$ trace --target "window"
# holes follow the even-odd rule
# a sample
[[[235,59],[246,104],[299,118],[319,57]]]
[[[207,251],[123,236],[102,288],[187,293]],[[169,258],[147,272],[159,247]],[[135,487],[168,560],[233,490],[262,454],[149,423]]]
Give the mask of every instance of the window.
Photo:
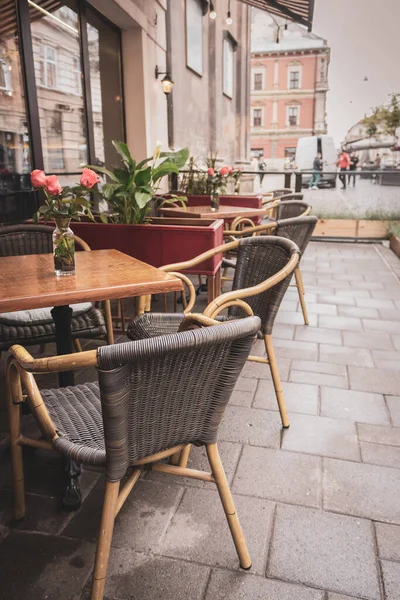
[[[284,152],[284,157],[290,159],[290,161],[293,161],[295,158],[296,148],[294,147],[285,147]]]
[[[0,91],[6,93],[6,95],[11,95],[12,91],[11,78],[11,66],[4,60],[0,60]]]
[[[228,35],[224,38],[223,47],[223,93],[230,98],[234,97],[233,96],[233,72],[235,43],[232,37]]]
[[[290,71],[289,76],[290,77],[289,82],[289,88],[292,89],[298,89],[300,86],[300,72],[298,71]]]
[[[202,8],[200,0],[186,0],[186,65],[200,76],[203,74],[203,17]]]
[[[40,43],[40,85],[48,88],[52,89],[57,87],[56,83],[57,79],[57,57],[55,48]]]
[[[80,61],[79,57],[72,57],[72,71],[74,84],[75,88],[75,92],[76,94],[81,96],[82,94],[82,85],[81,70]]]
[[[289,126],[296,126],[298,125],[299,107],[297,106],[289,106],[288,109],[288,117],[287,121]]]
[[[262,124],[262,109],[260,108],[257,108],[253,109],[253,125],[254,127],[261,126]]]
[[[60,111],[46,111],[45,114],[46,132],[47,144],[44,149],[48,154],[44,156],[45,162],[45,170],[50,172],[54,171],[59,172],[65,168],[64,162],[63,149],[62,114]]]
[[[262,90],[262,73],[254,73],[254,90]]]

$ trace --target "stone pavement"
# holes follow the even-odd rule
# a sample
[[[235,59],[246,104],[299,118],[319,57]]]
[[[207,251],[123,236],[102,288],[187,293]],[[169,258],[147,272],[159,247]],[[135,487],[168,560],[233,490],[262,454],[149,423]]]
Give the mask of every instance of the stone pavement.
[[[304,327],[295,288],[290,289],[278,315],[273,335],[292,428],[282,432],[268,369],[259,363],[246,365],[228,407],[220,433],[220,449],[253,561],[251,572],[241,572],[217,493],[212,485],[149,472],[138,483],[116,521],[106,594],[107,600],[343,600],[352,598],[370,600],[400,600],[400,262],[387,248],[364,244],[314,243],[310,244],[302,263],[311,326]],[[60,511],[59,498],[61,482],[58,456],[28,450],[25,457],[27,516],[20,524],[11,520],[10,461],[5,449],[0,464],[0,600],[87,600],[104,484],[98,473],[86,471],[81,479],[85,500],[79,513],[69,514]],[[191,454],[191,467],[205,468],[205,453],[195,447]],[[86,371],[80,379],[94,378],[94,373]]]

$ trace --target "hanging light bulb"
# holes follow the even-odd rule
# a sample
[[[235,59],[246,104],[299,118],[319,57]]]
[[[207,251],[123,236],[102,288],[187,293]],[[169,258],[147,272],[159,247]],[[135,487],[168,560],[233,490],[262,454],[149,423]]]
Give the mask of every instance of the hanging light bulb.
[[[214,4],[211,0],[210,2],[210,11],[209,15],[210,19],[216,19],[217,15],[216,11],[215,10]]]
[[[231,15],[230,4],[230,0],[229,0],[228,5],[228,10],[227,14],[226,23],[227,25],[231,25],[233,22],[232,16]]]

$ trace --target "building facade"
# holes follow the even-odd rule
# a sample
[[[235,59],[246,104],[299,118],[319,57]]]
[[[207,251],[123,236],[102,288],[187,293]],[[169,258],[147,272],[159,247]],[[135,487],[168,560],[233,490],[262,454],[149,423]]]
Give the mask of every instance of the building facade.
[[[279,169],[294,159],[297,141],[301,137],[327,133],[326,110],[326,97],[328,90],[328,78],[330,51],[326,41],[297,24],[286,24],[261,11],[253,9],[252,20],[251,73],[251,151],[254,156],[263,155],[266,163]]]
[[[2,4],[2,18],[0,24],[0,223],[31,216],[35,207],[35,196],[30,189],[29,174],[35,167],[59,175],[62,185],[78,182],[80,172],[85,164],[114,166],[118,160],[111,140],[125,140],[138,161],[151,155],[157,142],[161,142],[163,151],[188,146],[196,160],[202,164],[210,153],[227,162],[240,164],[249,158],[250,8],[239,0],[231,1],[231,22],[226,23],[227,9],[225,0],[215,0],[216,18],[210,19],[208,0],[35,0],[6,0]],[[175,84],[171,95],[166,97],[160,84],[163,75],[156,77],[156,66],[160,72],[169,71]]]

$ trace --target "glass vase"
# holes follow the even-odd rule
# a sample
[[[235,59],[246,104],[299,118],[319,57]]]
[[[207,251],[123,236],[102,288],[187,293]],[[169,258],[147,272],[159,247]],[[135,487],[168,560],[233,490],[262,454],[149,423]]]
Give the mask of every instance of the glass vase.
[[[69,276],[75,274],[75,245],[73,232],[70,228],[70,219],[66,218],[67,219],[55,219],[56,227],[52,235],[53,245],[53,251],[55,272],[56,276]]]
[[[211,197],[211,211],[214,212],[218,211],[219,209],[220,201],[220,197],[219,193],[214,192]]]
[[[238,180],[236,183],[235,181],[234,194],[236,195],[240,193],[240,183]]]

